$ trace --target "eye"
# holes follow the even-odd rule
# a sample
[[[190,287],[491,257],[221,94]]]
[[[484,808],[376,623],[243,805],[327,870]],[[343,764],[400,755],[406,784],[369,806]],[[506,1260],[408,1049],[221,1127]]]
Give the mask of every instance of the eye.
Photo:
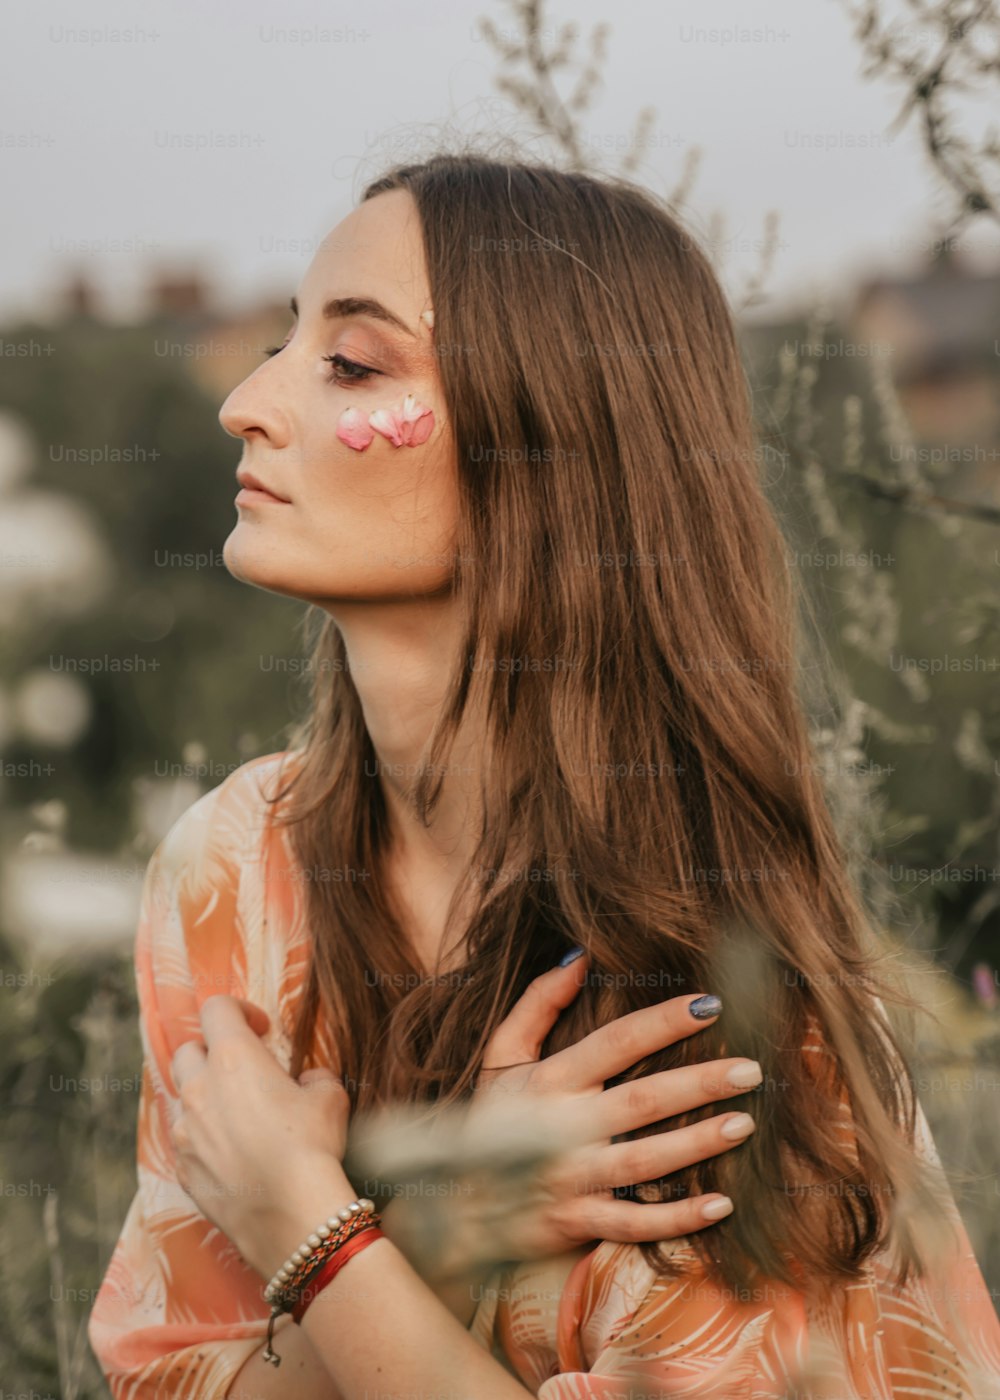
[[[330,363],[332,368],[329,378],[330,382],[343,384],[362,382],[371,376],[382,372],[348,359],[339,353],[326,355],[322,358]]]
[[[328,376],[328,382],[342,384],[363,382],[368,378],[383,372],[348,359],[340,353],[322,356],[333,368]],[[281,346],[266,347],[262,353],[268,358],[280,353],[289,342],[285,341]]]

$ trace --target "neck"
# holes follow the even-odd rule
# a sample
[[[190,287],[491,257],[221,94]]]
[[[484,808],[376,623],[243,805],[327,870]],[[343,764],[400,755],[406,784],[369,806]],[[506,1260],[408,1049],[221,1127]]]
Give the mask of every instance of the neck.
[[[457,880],[471,862],[478,825],[482,726],[467,712],[451,752],[445,758],[441,795],[426,828],[415,813],[409,793],[427,760],[427,747],[444,702],[461,641],[461,617],[455,597],[449,593],[394,602],[337,603],[325,606],[343,636],[351,679],[358,693],[367,730],[376,754],[377,772],[371,775],[381,782],[389,813],[392,861],[399,868]]]

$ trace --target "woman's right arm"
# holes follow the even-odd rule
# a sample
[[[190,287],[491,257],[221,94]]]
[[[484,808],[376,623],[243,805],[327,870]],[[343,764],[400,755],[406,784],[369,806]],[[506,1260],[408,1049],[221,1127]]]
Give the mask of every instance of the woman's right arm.
[[[242,855],[241,773],[236,773],[185,811],[151,856],[144,876],[134,953],[143,1059],[136,1143],[137,1188],[100,1285],[88,1323],[88,1339],[114,1397],[196,1395],[202,1400],[252,1394],[239,1384],[230,1391],[245,1363],[265,1346],[268,1311],[262,1297],[263,1283],[180,1187],[168,1128],[176,1097],[169,1064],[174,1052],[199,1024],[199,1004],[219,991],[243,996],[240,968],[245,965],[236,906]],[[338,1400],[333,1386],[302,1330],[283,1317],[276,1328],[285,1362],[276,1394],[305,1400]],[[457,1313],[473,1286],[452,1281],[440,1284],[439,1295]],[[387,1234],[392,1238],[394,1211],[383,1211]],[[259,1385],[252,1393],[255,1400],[264,1400]]]
[[[198,1006],[208,995],[228,991],[239,997],[240,936],[235,904],[240,871],[239,824],[225,806],[239,778],[236,774],[185,811],[154,853],[145,873],[135,951],[143,1061],[137,1140],[137,1188],[91,1313],[87,1335],[114,1397],[198,1395],[200,1400],[223,1396],[233,1376],[265,1336],[267,1313],[258,1276],[209,1222],[178,1183],[168,1127],[176,1095],[170,1071],[171,1056],[199,1023]]]

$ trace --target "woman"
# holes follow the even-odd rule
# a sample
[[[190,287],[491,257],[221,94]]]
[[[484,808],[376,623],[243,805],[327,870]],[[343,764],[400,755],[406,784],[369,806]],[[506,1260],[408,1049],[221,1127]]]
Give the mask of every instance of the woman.
[[[545,1397],[1000,1395],[1000,1328],[878,996],[889,995],[820,790],[798,695],[791,590],[780,533],[760,490],[748,395],[729,311],[706,258],[664,207],[631,185],[460,154],[390,171],[325,241],[303,279],[288,340],[225,401],[220,420],[244,444],[238,514],[224,557],[236,578],[313,604],[312,714],[293,748],[246,765],[186,813],[152,858],[136,951],[146,1061],[138,1147],[139,1187],[92,1315],[90,1337],[116,1395]],[[491,1118],[501,1086],[525,1124],[570,1123],[575,1137],[497,1224],[491,1252],[458,1252],[434,1277],[410,1256],[395,1200],[359,1249],[336,1222],[364,1187],[344,1167],[349,1114],[407,1100]],[[266,1349],[265,1281],[328,1218],[341,1269],[295,1322],[282,1312]],[[475,1282],[485,1256],[503,1264]]]

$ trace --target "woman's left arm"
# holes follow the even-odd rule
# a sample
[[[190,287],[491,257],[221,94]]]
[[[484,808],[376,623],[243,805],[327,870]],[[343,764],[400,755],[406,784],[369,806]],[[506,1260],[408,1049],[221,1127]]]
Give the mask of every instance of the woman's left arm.
[[[181,1184],[265,1280],[318,1224],[352,1200],[356,1194],[341,1165],[346,1144],[349,1100],[341,1082],[327,1070],[308,1071],[297,1082],[284,1072],[248,1025],[237,1002],[229,996],[208,997],[200,1009],[204,1046],[190,1040],[179,1048],[171,1062],[181,1104],[171,1126]],[[331,1378],[329,1396],[344,1400],[363,1400],[376,1387],[386,1393],[456,1394],[486,1400],[522,1400],[530,1393],[465,1330],[387,1237],[359,1252],[309,1305],[300,1327]],[[246,1362],[229,1394],[253,1393],[257,1400],[290,1395],[290,1375],[264,1361],[262,1351]],[[276,1332],[276,1350],[292,1342],[293,1325]],[[313,1377],[309,1394],[319,1394]],[[301,1358],[301,1345],[289,1348]]]

